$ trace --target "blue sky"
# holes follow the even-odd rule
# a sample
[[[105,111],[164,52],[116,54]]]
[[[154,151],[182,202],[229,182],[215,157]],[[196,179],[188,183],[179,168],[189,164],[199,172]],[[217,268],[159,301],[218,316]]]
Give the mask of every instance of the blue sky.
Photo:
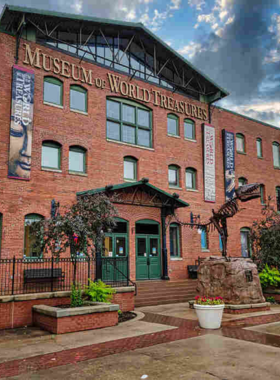
[[[10,0],[10,4],[95,16],[142,23],[206,74],[218,84],[230,92],[229,97],[215,104],[280,127],[280,0],[100,0],[24,0]],[[6,1],[0,0],[0,9]]]

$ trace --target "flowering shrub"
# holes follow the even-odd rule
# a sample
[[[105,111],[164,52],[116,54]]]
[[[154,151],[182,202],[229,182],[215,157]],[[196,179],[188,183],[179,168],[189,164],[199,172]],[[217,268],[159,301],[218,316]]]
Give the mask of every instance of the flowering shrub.
[[[221,297],[214,297],[196,296],[195,298],[195,302],[196,304],[205,305],[219,305],[224,304],[223,298]]]

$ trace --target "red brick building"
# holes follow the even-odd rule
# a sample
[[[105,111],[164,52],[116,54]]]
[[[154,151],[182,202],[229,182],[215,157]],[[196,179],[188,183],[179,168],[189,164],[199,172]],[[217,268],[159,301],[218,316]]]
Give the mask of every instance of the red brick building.
[[[183,227],[162,210],[175,208],[178,219],[184,222],[198,221],[206,223],[213,209],[218,209],[225,201],[225,177],[223,139],[223,130],[234,133],[235,149],[232,159],[235,184],[258,182],[262,184],[262,197],[245,204],[246,211],[242,211],[228,222],[229,235],[228,254],[232,256],[249,255],[247,232],[254,220],[261,217],[261,207],[269,195],[276,201],[280,184],[280,161],[279,154],[280,132],[277,128],[211,105],[228,94],[140,24],[128,23],[33,10],[25,8],[6,6],[1,16],[0,31],[1,84],[0,89],[0,258],[31,257],[39,254],[32,249],[32,239],[28,233],[31,220],[50,217],[51,202],[53,198],[62,205],[68,205],[76,199],[78,193],[113,185],[108,191],[117,191],[125,194],[123,204],[116,205],[119,211],[117,230],[105,238],[105,257],[129,257],[129,275],[132,280],[157,278],[184,279],[188,276],[187,265],[194,264],[198,256],[220,255],[220,244],[217,232],[199,234],[197,230]],[[162,226],[163,221],[168,222],[165,239]]]

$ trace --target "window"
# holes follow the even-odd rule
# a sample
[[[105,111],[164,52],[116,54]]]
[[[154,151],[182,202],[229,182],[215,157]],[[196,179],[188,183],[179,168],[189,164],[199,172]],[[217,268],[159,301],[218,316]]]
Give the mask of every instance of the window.
[[[61,145],[55,142],[49,141],[44,141],[42,147],[42,160],[41,164],[42,168],[46,168],[60,170],[61,168]]]
[[[0,212],[0,259],[1,257],[1,250],[2,236],[2,224],[3,216]]]
[[[63,105],[63,81],[62,83],[59,79],[52,77],[45,77],[44,80],[44,102],[45,102],[61,106]]]
[[[257,138],[256,142],[257,150],[257,156],[258,158],[262,158],[263,157],[262,148],[262,139],[258,138]]]
[[[192,168],[187,168],[186,171],[186,188],[189,189],[196,189],[196,170]]]
[[[195,135],[195,125],[194,121],[189,119],[185,119],[184,122],[184,137],[187,139],[195,140],[196,136]]]
[[[168,181],[170,186],[180,187],[179,186],[179,168],[177,166],[171,165],[168,168]]]
[[[152,147],[152,112],[146,107],[134,102],[125,99],[107,98],[107,138],[135,145],[147,147]]]
[[[242,186],[248,183],[248,180],[246,178],[242,177],[238,178],[238,186]]]
[[[245,139],[244,135],[238,133],[237,135],[236,133],[236,146],[237,152],[241,153],[245,153]]]
[[[170,229],[170,256],[173,257],[179,257],[180,255],[180,232],[179,225],[175,223],[172,223],[170,226],[169,231]]]
[[[273,142],[273,163],[274,167],[279,168],[280,166],[280,161],[279,148],[279,144],[277,142]]]
[[[35,247],[34,242],[35,244],[35,237],[32,233],[31,228],[31,224],[35,222],[37,222],[43,219],[44,219],[44,217],[38,214],[29,214],[25,216],[25,220],[24,241],[24,255],[25,257],[36,258],[40,257],[42,253],[42,251],[41,247]]]
[[[115,218],[116,224],[115,228],[109,233],[106,233],[103,242],[102,257],[126,257],[128,254],[128,222],[124,220],[119,218]],[[104,261],[104,269],[103,273],[105,277],[105,280],[112,281],[114,280],[114,274],[111,268],[113,267],[110,264],[107,266]],[[122,269],[124,272],[124,277],[127,273],[127,270],[123,265]],[[118,272],[119,279],[121,282],[122,278],[122,274]]]
[[[202,229],[201,232],[201,249],[204,250],[208,250],[208,234],[206,230],[204,229]]]
[[[280,211],[280,186],[277,186],[276,189],[276,199],[277,211]]]
[[[80,86],[75,85],[71,85],[70,88],[70,109],[72,110],[79,111],[87,113],[87,90]]]
[[[241,249],[242,257],[250,257],[251,253],[250,236],[250,228],[244,227],[245,228],[241,228],[240,232],[241,236]]]
[[[179,120],[177,116],[172,114],[168,114],[167,121],[167,128],[168,134],[172,135],[179,136]]]
[[[135,158],[131,157],[125,157],[124,160],[124,180],[135,181],[137,181],[137,161]]]
[[[265,204],[265,187],[262,183],[260,186],[260,196],[261,204]]]
[[[69,171],[73,172],[82,173],[86,173],[86,150],[83,148],[79,146],[71,146],[69,150]]]

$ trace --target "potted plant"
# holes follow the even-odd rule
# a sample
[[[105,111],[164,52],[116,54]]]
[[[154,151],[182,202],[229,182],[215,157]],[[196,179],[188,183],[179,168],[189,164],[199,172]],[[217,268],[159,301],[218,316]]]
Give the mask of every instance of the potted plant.
[[[220,328],[222,319],[223,312],[225,305],[222,297],[212,297],[196,296],[194,306],[199,322],[200,328],[211,329],[216,329]]]

